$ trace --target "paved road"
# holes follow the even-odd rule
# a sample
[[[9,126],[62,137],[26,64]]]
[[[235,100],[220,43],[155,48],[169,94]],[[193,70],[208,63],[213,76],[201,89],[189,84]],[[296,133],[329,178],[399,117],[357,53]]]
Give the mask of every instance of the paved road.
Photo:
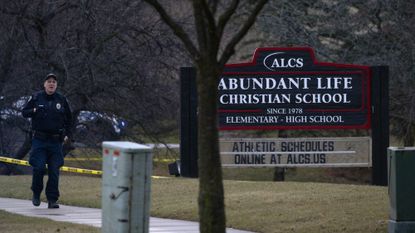
[[[78,207],[64,205],[60,205],[60,209],[48,209],[46,203],[42,202],[39,207],[34,207],[30,200],[25,200],[6,198],[0,198],[0,209],[13,213],[19,214],[32,217],[41,217],[50,219],[56,221],[70,222],[73,223],[90,225],[96,227],[101,227],[101,209]],[[199,233],[199,223],[197,222],[167,219],[150,217],[150,227],[149,232],[154,233]],[[227,228],[227,233],[252,233],[250,232]]]

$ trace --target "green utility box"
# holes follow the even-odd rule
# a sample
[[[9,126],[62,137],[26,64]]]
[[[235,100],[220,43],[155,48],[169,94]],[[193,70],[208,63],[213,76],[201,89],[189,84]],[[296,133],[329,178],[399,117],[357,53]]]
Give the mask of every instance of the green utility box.
[[[152,150],[147,146],[134,143],[117,141],[118,142],[103,142],[103,165],[102,188],[102,233],[149,233],[150,192],[152,163]]]
[[[403,148],[391,147],[388,150],[388,167],[389,189],[390,211],[389,215],[390,219],[389,224],[389,232],[398,233],[415,233],[415,147],[407,147]]]

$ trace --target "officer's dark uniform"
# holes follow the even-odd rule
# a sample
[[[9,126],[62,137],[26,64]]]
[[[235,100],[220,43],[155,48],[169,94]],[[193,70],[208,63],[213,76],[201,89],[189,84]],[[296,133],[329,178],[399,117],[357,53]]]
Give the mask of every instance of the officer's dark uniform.
[[[62,151],[62,144],[65,136],[71,137],[71,131],[72,115],[70,107],[66,98],[62,95],[56,92],[49,96],[45,91],[34,93],[31,98],[22,111],[24,117],[32,118],[32,128],[33,134],[31,155],[29,161],[33,168],[32,189],[34,197],[39,198],[43,188],[43,179],[45,171],[45,164],[48,164],[48,179],[45,191],[47,199],[49,203],[55,203],[59,198],[59,169],[64,163],[64,159]]]

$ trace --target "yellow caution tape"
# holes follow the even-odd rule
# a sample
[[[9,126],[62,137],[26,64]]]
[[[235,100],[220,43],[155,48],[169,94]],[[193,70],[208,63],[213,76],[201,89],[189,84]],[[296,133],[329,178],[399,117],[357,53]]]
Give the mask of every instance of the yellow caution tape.
[[[77,173],[87,174],[96,175],[102,175],[102,171],[98,170],[83,169],[79,168],[69,167],[64,166],[60,168],[61,171]]]
[[[174,162],[177,160],[175,159],[164,159],[154,158],[153,161],[158,162]]]
[[[88,157],[82,158],[69,158],[67,157],[66,156],[65,161],[102,161],[102,158],[86,158]]]
[[[86,174],[95,175],[102,175],[102,171],[98,170],[96,170],[77,168],[64,166],[59,169],[62,171],[76,173]],[[0,162],[22,165],[26,166],[30,166],[29,162],[24,160],[15,159],[7,157],[4,157],[0,156]],[[169,177],[156,176],[152,176],[152,178],[158,179],[163,178],[167,178]]]
[[[65,160],[66,161],[102,161],[102,158],[96,158],[98,157],[92,158],[85,157],[81,158],[70,158],[66,157]],[[177,160],[175,159],[165,159],[153,158],[153,161],[158,162],[174,162]]]
[[[102,175],[102,171],[97,170],[85,169],[70,167],[68,167],[64,166],[60,168],[61,171],[86,174],[98,175]],[[24,160],[20,160],[6,157],[1,157],[0,155],[0,162],[3,162],[15,164],[27,166],[30,166],[29,162]]]
[[[21,165],[30,166],[28,161],[21,160],[5,157],[1,157],[0,155],[0,162],[4,162],[9,163]]]

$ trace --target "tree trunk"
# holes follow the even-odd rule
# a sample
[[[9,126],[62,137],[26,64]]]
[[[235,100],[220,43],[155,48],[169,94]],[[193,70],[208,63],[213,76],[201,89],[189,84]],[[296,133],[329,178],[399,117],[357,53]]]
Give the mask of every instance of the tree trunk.
[[[197,79],[199,101],[198,118],[198,150],[199,156],[198,160],[199,168],[199,196],[198,200],[199,204],[200,230],[203,233],[226,233],[225,223],[224,192],[222,178],[222,170],[219,152],[217,122],[217,80],[219,76],[218,68],[213,64],[199,64]]]

